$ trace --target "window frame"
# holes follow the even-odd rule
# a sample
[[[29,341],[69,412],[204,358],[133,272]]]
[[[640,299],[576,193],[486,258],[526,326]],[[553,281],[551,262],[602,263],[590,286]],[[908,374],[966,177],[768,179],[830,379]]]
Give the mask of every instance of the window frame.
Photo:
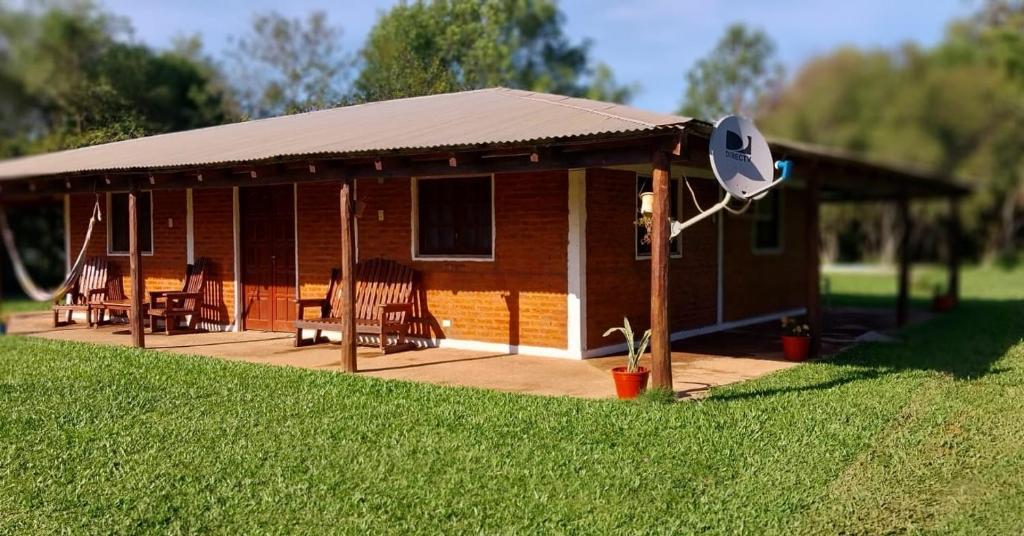
[[[495,186],[496,182],[494,173],[488,174],[471,174],[411,177],[410,183],[411,201],[411,257],[412,261],[431,262],[494,262],[495,258],[496,242]],[[420,181],[430,180],[459,179],[462,178],[488,178],[490,182],[491,236],[491,246],[489,255],[454,255],[446,254],[436,255],[419,253],[419,192],[418,185]]]
[[[682,178],[670,177],[670,190],[675,183],[675,201],[680,213],[678,216],[682,216],[683,204],[684,199],[682,195]],[[678,259],[683,257],[683,245],[682,234],[673,241],[675,242],[670,241],[670,258],[674,258]],[[640,232],[634,232],[634,244],[633,251],[635,261],[648,261],[652,258],[650,254],[641,254],[639,250],[640,246]],[[653,177],[636,172],[635,176],[633,192],[639,192],[641,180],[653,181]],[[634,197],[635,208],[633,213],[635,218],[639,218],[640,201],[638,193]]]
[[[113,222],[112,197],[116,194],[128,194],[131,192],[126,191],[106,192],[106,212],[105,216],[106,224],[106,252],[107,256],[116,257],[126,257],[130,255],[130,251],[113,251],[113,232],[112,234]],[[155,253],[155,238],[154,215],[155,209],[152,191],[140,191],[139,194],[148,195],[150,203],[149,225],[150,237],[150,251],[140,251],[141,256],[152,257]]]
[[[778,208],[776,222],[777,227],[778,245],[770,248],[758,247],[758,225],[762,220],[759,219],[756,210],[758,201],[753,201],[754,205],[750,213],[751,221],[751,252],[756,255],[780,255],[784,252],[785,236],[785,232],[784,217],[785,213],[784,206],[785,198],[782,187],[768,192],[768,195],[777,195],[778,203]]]

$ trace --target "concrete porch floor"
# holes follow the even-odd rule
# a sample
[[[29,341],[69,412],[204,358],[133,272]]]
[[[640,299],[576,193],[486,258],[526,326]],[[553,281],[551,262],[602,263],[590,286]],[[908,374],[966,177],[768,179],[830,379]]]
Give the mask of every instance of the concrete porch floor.
[[[382,355],[375,348],[359,347],[359,374],[385,378],[552,396],[570,396],[588,398],[609,398],[615,395],[609,370],[626,362],[623,355],[577,361],[573,360],[436,348]],[[672,348],[674,387],[680,397],[701,397],[709,388],[754,378],[796,365],[782,359],[779,349],[777,324],[775,322],[679,341]],[[147,346],[155,350],[206,356],[228,360],[340,372],[340,349],[335,343],[295,348],[291,334],[248,331],[239,333],[199,333],[170,336],[146,333]],[[125,325],[116,325],[90,329],[81,324],[53,329],[49,312],[19,315],[11,319],[10,333],[46,338],[112,345],[128,345],[131,337]],[[826,334],[825,352],[832,353],[853,342],[851,338],[830,337]],[[864,314],[854,325],[868,330],[883,327],[872,325],[868,319],[876,319],[876,315]]]

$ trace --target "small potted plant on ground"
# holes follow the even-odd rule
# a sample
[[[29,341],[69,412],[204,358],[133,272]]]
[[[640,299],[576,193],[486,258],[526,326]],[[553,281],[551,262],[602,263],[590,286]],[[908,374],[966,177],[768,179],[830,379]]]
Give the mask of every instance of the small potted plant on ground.
[[[787,360],[797,362],[806,360],[808,358],[810,345],[810,328],[807,324],[791,318],[782,318],[782,343],[784,356]]]
[[[650,340],[651,330],[646,330],[639,342],[635,339],[634,334],[628,319],[624,317],[624,326],[611,328],[604,333],[605,338],[617,331],[623,335],[626,341],[628,353],[627,366],[613,368],[612,373],[618,398],[625,400],[635,398],[646,389],[650,372],[647,368],[638,366],[640,358],[646,350]]]
[[[938,312],[946,312],[952,310],[956,304],[956,297],[947,292],[942,292],[941,286],[937,285],[934,287],[932,307],[933,311]]]

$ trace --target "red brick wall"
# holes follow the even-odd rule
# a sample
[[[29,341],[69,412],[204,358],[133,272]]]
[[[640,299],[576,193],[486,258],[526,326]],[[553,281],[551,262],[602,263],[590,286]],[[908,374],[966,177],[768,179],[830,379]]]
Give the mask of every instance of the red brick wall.
[[[365,210],[358,222],[358,252],[361,259],[383,256],[412,266],[422,274],[416,335],[566,349],[566,309],[568,210],[567,172],[497,175],[495,182],[495,260],[491,262],[411,261],[411,185],[409,179],[357,180],[356,197]],[[647,329],[649,310],[649,260],[635,260],[633,231],[635,173],[591,168],[587,173],[587,349],[620,342],[600,336],[609,326],[619,325],[624,314],[640,329]],[[741,319],[804,305],[804,191],[789,188],[783,198],[784,227],[783,250],[780,254],[752,254],[750,215],[728,216],[725,223],[725,321]],[[671,329],[676,331],[714,324],[716,318],[717,224],[714,217],[683,232],[683,257],[670,259]],[[228,325],[234,318],[232,194],[230,188],[194,191],[195,255],[209,257],[213,262],[204,320]],[[338,200],[339,183],[304,184],[298,187],[299,269],[301,296],[323,296],[331,268],[340,264]],[[186,192],[154,192],[154,255],[142,258],[147,290],[181,288],[186,258]],[[78,252],[95,197],[75,194],[70,203],[72,253]],[[717,201],[718,186],[710,180],[690,179],[705,208]],[[106,223],[97,226],[88,255],[106,255]],[[126,256],[111,256],[128,289]],[[682,196],[684,217],[696,212],[684,189]],[[452,321],[451,328],[441,328],[444,318]],[[384,210],[384,221],[378,221],[378,210]]]
[[[603,338],[603,334],[609,327],[621,325],[623,316],[627,316],[634,328],[641,331],[649,327],[650,261],[635,259],[635,221],[636,174],[627,170],[589,169],[587,175],[587,349],[623,342],[619,339]],[[670,330],[677,331],[714,324],[716,320],[717,290],[717,230],[713,219],[708,219],[690,228],[681,235],[683,254],[670,260]],[[714,182],[702,179],[689,179],[702,205],[706,208],[717,201],[718,189]],[[689,217],[697,212],[687,191],[681,185],[683,217]]]
[[[525,174],[498,174],[495,179],[495,257],[493,262],[412,261],[411,190],[410,179],[357,180],[356,199],[366,207],[358,223],[358,258],[386,257],[414,267],[421,276],[416,335],[521,345],[566,348],[566,308],[568,217],[567,172]],[[338,207],[338,184],[302,185],[299,189],[300,237],[300,283],[302,296],[323,296],[330,268],[339,264]],[[453,321],[450,328],[441,327],[444,319]],[[378,220],[378,210],[384,210],[383,222]]]
[[[751,246],[753,238],[752,209],[743,215],[727,215],[724,233],[725,254],[724,261],[725,282],[724,297],[724,321],[730,321],[753,317],[805,306],[806,277],[805,272],[806,246],[805,234],[806,214],[806,195],[803,189],[785,188],[782,192],[781,206],[783,231],[782,250],[778,253],[754,253]]]
[[[204,320],[225,324],[230,323],[233,313],[232,207],[230,190],[195,190],[194,209],[196,256],[210,256],[214,261],[214,274],[207,289],[209,304],[204,311]],[[186,242],[186,191],[153,191],[153,255],[143,255],[142,260],[145,292],[170,289],[180,289],[183,284],[187,259]],[[71,195],[70,204],[71,251],[74,256],[81,246],[95,199],[91,194]],[[100,197],[105,221],[96,226],[87,254],[91,256],[107,256],[107,228],[109,211],[104,195]],[[129,264],[127,255],[109,255],[110,264],[122,279],[125,292],[130,290]]]
[[[193,189],[194,239],[194,258],[207,257],[211,261],[207,278],[202,316],[203,320],[215,324],[226,325],[234,323],[235,305],[233,224],[233,191],[229,188],[221,189]]]
[[[332,268],[340,266],[340,182],[335,183],[316,183],[299,185],[296,200],[298,210],[297,214],[299,261],[298,269],[299,277],[299,290],[301,298],[324,298]],[[311,315],[315,312],[311,310],[306,312]]]

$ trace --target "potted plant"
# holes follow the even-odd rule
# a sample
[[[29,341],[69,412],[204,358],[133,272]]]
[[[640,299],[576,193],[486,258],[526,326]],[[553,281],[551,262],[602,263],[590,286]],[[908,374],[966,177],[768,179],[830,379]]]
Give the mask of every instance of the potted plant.
[[[626,341],[628,352],[627,366],[613,368],[612,373],[618,398],[625,400],[635,398],[646,389],[650,372],[647,368],[639,366],[639,360],[646,350],[650,340],[651,330],[646,330],[639,342],[635,339],[634,334],[628,319],[624,317],[624,326],[607,329],[603,336],[607,337],[617,331],[623,335]]]
[[[933,296],[932,309],[936,312],[946,312],[952,310],[956,304],[956,297],[949,293],[942,291],[941,286],[937,285],[934,287]]]
[[[784,356],[787,360],[797,362],[806,360],[808,358],[810,346],[810,326],[804,323],[788,317],[782,319],[782,343]]]

